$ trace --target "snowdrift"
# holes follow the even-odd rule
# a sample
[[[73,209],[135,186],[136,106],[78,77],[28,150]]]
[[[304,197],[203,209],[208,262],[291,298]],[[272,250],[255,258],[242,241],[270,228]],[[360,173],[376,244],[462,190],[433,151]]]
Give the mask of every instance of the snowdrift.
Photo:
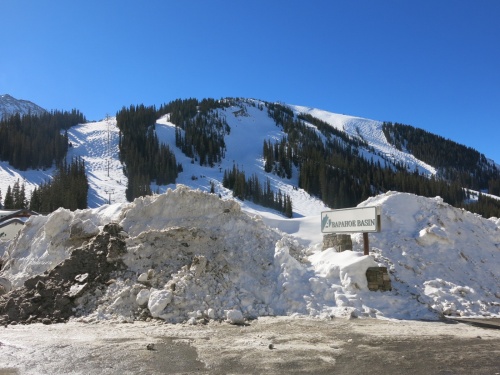
[[[500,223],[497,218],[485,219],[478,215],[448,205],[439,197],[431,199],[405,193],[389,192],[363,202],[360,206],[380,205],[382,209],[382,231],[371,236],[370,243],[375,261],[386,264],[392,275],[392,284],[396,294],[415,297],[419,302],[426,304],[433,310],[446,315],[475,316],[500,316]],[[356,236],[359,243],[362,237]]]
[[[73,317],[84,321],[149,319],[155,318],[174,323],[185,322],[193,323],[214,319],[238,323],[261,316],[298,314],[319,317],[380,317],[404,319],[435,319],[443,314],[467,316],[500,316],[500,249],[500,232],[498,220],[488,220],[444,204],[440,198],[429,199],[403,193],[389,193],[372,198],[362,204],[382,206],[382,232],[370,235],[371,255],[362,255],[361,235],[353,235],[355,250],[338,253],[332,248],[321,252],[319,244],[307,247],[301,239],[267,227],[260,217],[247,215],[235,200],[221,200],[217,196],[180,186],[163,194],[136,199],[133,203],[107,206],[97,209],[72,212],[61,209],[46,217],[32,217],[16,239],[9,244],[3,257],[5,265],[0,276],[8,280],[14,290],[0,297],[0,320],[12,320],[14,303],[29,312],[29,321],[41,321],[54,318],[45,303],[43,311],[28,306],[30,298],[49,288],[67,288],[57,295],[58,300],[70,305]],[[369,292],[365,275],[367,268],[378,265],[385,266],[390,270],[393,288],[391,292]],[[85,265],[94,250],[95,256],[114,267],[99,266],[110,270],[105,279],[75,269],[75,253]],[[114,236],[108,234],[110,221],[118,228]],[[66,275],[66,280],[50,281],[51,275]],[[306,217],[299,226],[311,227]]]

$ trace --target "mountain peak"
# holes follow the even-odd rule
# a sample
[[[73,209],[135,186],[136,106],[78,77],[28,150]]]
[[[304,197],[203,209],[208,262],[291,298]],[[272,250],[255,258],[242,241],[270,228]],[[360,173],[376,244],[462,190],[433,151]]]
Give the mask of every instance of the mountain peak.
[[[21,115],[33,114],[37,115],[42,114],[46,112],[46,110],[34,103],[30,101],[21,99],[17,99],[12,96],[8,94],[2,94],[0,97],[0,119],[8,117],[18,113]]]

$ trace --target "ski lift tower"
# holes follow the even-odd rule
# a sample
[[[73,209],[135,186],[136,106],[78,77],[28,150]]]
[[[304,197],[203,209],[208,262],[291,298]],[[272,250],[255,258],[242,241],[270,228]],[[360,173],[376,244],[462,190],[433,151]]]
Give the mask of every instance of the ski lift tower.
[[[108,137],[107,142],[107,176],[110,177],[110,161],[111,157],[110,144],[110,118],[109,114],[106,114],[107,133]]]
[[[111,204],[111,195],[115,193],[114,188],[108,188],[104,190],[107,195],[108,193],[109,198],[108,199],[108,204]]]

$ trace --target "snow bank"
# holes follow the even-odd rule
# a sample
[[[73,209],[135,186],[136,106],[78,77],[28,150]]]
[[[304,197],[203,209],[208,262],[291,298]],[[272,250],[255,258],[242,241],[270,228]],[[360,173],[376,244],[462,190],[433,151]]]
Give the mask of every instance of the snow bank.
[[[14,288],[22,286],[25,280],[34,275],[40,274],[55,267],[59,263],[68,258],[71,251],[99,233],[99,227],[114,219],[120,205],[104,206],[94,210],[78,210],[74,212],[61,208],[47,216],[31,216],[27,221],[17,237],[6,246],[4,257],[5,264],[2,271],[10,280]]]
[[[478,215],[448,205],[439,197],[431,199],[404,193],[389,192],[366,201],[359,206],[381,205],[382,209],[382,232],[370,235],[370,243],[374,258],[377,262],[386,264],[391,273],[393,290],[397,294],[413,297],[436,312],[448,315],[473,316],[500,316],[500,223],[496,220],[487,220]],[[362,247],[362,239],[360,235],[355,237],[359,247]]]
[[[213,318],[239,325],[246,319],[269,315],[290,315],[297,314],[321,317],[381,317],[405,319],[436,318],[442,314],[469,316],[500,316],[499,274],[500,262],[500,231],[497,221],[488,220],[444,204],[440,198],[430,199],[399,193],[389,193],[369,199],[359,206],[378,205],[382,206],[382,232],[369,235],[372,255],[362,255],[362,236],[353,234],[354,250],[337,253],[334,248],[323,251],[316,244],[305,248],[306,242],[265,225],[260,217],[247,215],[234,200],[221,200],[217,196],[180,186],[163,194],[136,199],[133,203],[109,206],[98,209],[72,212],[61,209],[46,217],[32,217],[16,239],[11,243],[5,256],[7,263],[0,276],[9,279],[14,288],[21,286],[28,278],[54,268],[76,248],[84,244],[101,231],[104,224],[114,221],[122,228],[126,251],[116,258],[123,264],[110,280],[102,280],[102,287],[80,294],[75,301],[75,315],[85,321],[108,319],[130,320],[156,318],[175,323],[186,322],[193,324]],[[366,269],[379,265],[389,267],[393,288],[391,292],[370,292],[367,287]],[[309,228],[309,221],[303,220],[295,223]],[[305,233],[303,229],[297,228],[294,233]],[[273,225],[280,226],[279,220],[274,220]]]

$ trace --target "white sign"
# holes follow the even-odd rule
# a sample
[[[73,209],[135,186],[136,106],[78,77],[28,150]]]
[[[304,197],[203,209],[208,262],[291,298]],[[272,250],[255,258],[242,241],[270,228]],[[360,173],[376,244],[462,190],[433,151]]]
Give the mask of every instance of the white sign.
[[[364,207],[362,208],[358,208],[340,209],[332,211],[326,211],[321,213],[321,229],[322,233],[341,233],[364,232],[376,232],[380,231],[380,207]]]

